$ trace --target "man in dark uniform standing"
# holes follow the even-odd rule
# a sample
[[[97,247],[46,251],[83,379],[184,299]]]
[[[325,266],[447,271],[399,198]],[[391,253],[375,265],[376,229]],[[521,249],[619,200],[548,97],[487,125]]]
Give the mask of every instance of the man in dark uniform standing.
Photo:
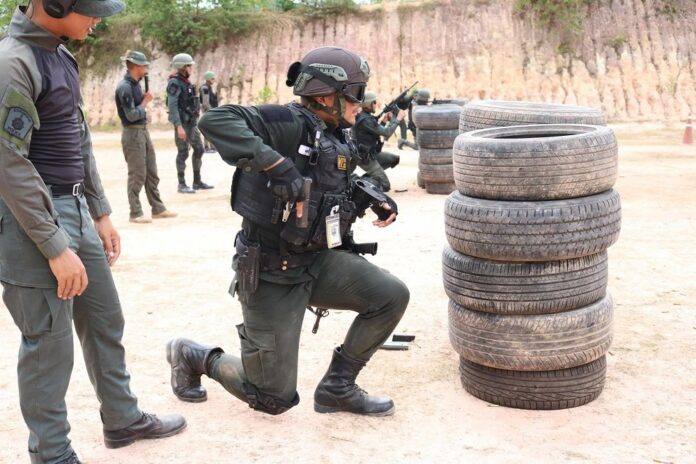
[[[218,96],[214,88],[216,77],[215,73],[211,71],[206,71],[203,76],[205,83],[200,88],[200,99],[202,112],[204,113],[213,108],[217,108],[219,105]],[[215,152],[215,150],[207,139],[204,139],[204,145],[207,152]]]
[[[405,98],[408,99],[407,104],[408,124],[404,118],[399,124],[400,132],[400,137],[397,142],[397,146],[401,150],[405,145],[415,150],[419,149],[417,143],[408,141],[408,131],[411,131],[414,141],[416,140],[416,127],[413,118],[413,107],[418,96],[418,89],[413,88]]]
[[[125,366],[125,353],[121,342],[124,326],[123,315],[110,269],[120,255],[120,237],[108,217],[111,212],[95,164],[89,130],[83,118],[77,63],[64,45],[61,36],[82,41],[104,17],[120,12],[124,5],[118,0],[32,0],[28,8],[20,7],[15,11],[6,37],[0,41],[0,278],[3,288],[3,300],[22,334],[17,371],[21,412],[30,431],[28,446],[31,463],[71,464],[80,463],[70,444],[65,397],[73,365],[73,323],[80,341],[88,373],[99,400],[105,445],[110,448],[126,446],[141,438],[159,438],[177,434],[186,424],[182,416],[157,417],[141,411],[129,387],[130,378]]]
[[[377,100],[378,96],[375,92],[366,92],[362,105],[362,110],[357,116],[355,125],[352,130],[362,157],[365,161],[359,165],[365,171],[367,176],[374,180],[384,192],[388,192],[391,188],[390,182],[384,170],[395,167],[401,161],[399,156],[382,150],[383,142],[381,137],[388,138],[393,134],[405,116],[405,112],[400,109],[395,119],[391,113],[384,116],[385,126],[374,116],[378,104]]]
[[[358,312],[341,346],[335,349],[328,370],[314,392],[314,410],[321,413],[342,411],[375,416],[393,415],[395,408],[391,398],[369,395],[355,384],[357,375],[398,324],[408,304],[409,290],[400,280],[357,254],[348,229],[368,206],[359,200],[362,187],[371,183],[350,180],[360,156],[346,129],[354,123],[369,75],[368,63],[351,51],[335,47],[323,47],[311,51],[289,68],[287,83],[301,99],[301,103],[248,107],[225,105],[207,112],[200,121],[201,131],[213,142],[224,161],[237,167],[233,180],[232,209],[243,217],[242,228],[237,237],[234,264],[236,275],[230,292],[237,292],[242,306],[244,322],[237,326],[242,346],[241,358],[225,353],[218,347],[201,345],[183,338],[170,341],[166,355],[172,367],[172,389],[179,399],[192,402],[206,401],[207,394],[199,382],[204,374],[221,383],[226,390],[255,409],[270,414],[279,414],[298,404],[297,379],[299,339],[304,314],[308,305]],[[385,195],[382,201],[372,201],[376,227],[386,227],[396,219],[397,205]]]
[[[202,156],[205,151],[197,125],[199,115],[200,103],[195,87],[189,80],[194,63],[192,56],[183,52],[173,57],[172,66],[178,71],[170,76],[167,87],[167,97],[169,116],[169,121],[174,125],[177,150],[176,164],[178,180],[178,193],[193,193],[197,190],[213,189],[214,187],[203,182],[201,178]],[[186,183],[185,175],[186,161],[189,155],[189,145],[193,148],[192,162],[193,170],[193,184],[191,189]]]
[[[148,223],[152,220],[144,215],[139,197],[140,192],[144,187],[147,198],[152,210],[152,218],[158,219],[176,217],[177,213],[167,210],[161,199],[158,187],[159,181],[155,151],[147,127],[147,117],[146,108],[153,98],[149,90],[144,93],[140,85],[140,81],[147,76],[149,62],[142,52],[128,50],[121,60],[126,63],[127,70],[123,80],[117,86],[115,96],[117,111],[123,127],[121,141],[125,159],[128,166],[128,177],[127,190],[130,209],[130,222],[137,223]]]

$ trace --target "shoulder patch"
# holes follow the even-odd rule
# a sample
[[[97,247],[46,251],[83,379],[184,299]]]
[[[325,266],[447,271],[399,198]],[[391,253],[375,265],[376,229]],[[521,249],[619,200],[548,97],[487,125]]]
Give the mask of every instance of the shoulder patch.
[[[169,83],[167,89],[167,93],[172,96],[177,96],[180,92],[180,88],[177,82],[174,81]]]
[[[18,92],[14,87],[9,87],[6,92],[0,110],[0,137],[3,138],[21,148],[27,143],[27,139],[29,135],[34,127],[39,127],[38,113],[32,100]]]
[[[284,122],[293,122],[293,115],[291,111],[286,107],[281,105],[261,105],[257,107],[265,123]]]
[[[25,110],[20,107],[12,107],[8,109],[3,128],[5,131],[12,136],[22,140],[26,138],[28,134],[33,127],[33,122],[31,116]]]

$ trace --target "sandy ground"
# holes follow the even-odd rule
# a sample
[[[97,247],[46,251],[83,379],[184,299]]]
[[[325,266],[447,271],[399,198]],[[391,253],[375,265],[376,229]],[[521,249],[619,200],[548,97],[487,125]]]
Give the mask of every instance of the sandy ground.
[[[95,148],[104,184],[115,211],[112,217],[122,236],[124,252],[114,270],[127,322],[124,342],[133,387],[144,411],[185,414],[190,426],[182,435],[160,441],[139,442],[120,451],[103,448],[98,406],[82,362],[77,358],[68,397],[73,443],[85,463],[204,463],[261,462],[362,463],[395,462],[517,462],[679,463],[696,462],[696,272],[696,147],[681,146],[681,127],[617,126],[620,142],[620,176],[617,187],[623,198],[623,229],[619,243],[610,249],[610,289],[615,301],[615,340],[608,357],[607,387],[599,399],[581,408],[546,413],[494,407],[467,394],[459,383],[458,358],[449,344],[447,332],[447,300],[441,284],[440,255],[445,239],[442,213],[445,196],[428,195],[415,185],[417,154],[404,150],[401,165],[389,174],[395,187],[409,191],[395,194],[401,213],[396,224],[382,231],[366,223],[358,225],[355,236],[362,241],[380,240],[380,253],[372,260],[402,278],[411,290],[411,303],[397,331],[417,335],[409,352],[379,352],[358,380],[371,393],[387,393],[394,397],[398,412],[391,418],[362,418],[346,414],[322,415],[312,412],[312,392],[352,319],[352,314],[332,312],[315,336],[311,332],[313,317],[306,318],[301,346],[299,381],[300,405],[284,415],[273,417],[257,413],[227,394],[220,386],[205,378],[210,400],[201,404],[180,403],[171,392],[163,345],[172,337],[185,335],[238,352],[239,344],[234,325],[241,321],[240,305],[226,293],[231,277],[232,242],[240,221],[229,211],[228,195],[232,170],[214,154],[204,157],[204,179],[216,185],[214,190],[189,196],[175,194],[174,145],[170,132],[154,132],[159,160],[163,199],[180,217],[144,225],[129,224],[125,188],[126,170],[117,133],[95,135]],[[25,428],[18,406],[15,365],[19,335],[7,311],[0,312],[0,463],[27,462]]]

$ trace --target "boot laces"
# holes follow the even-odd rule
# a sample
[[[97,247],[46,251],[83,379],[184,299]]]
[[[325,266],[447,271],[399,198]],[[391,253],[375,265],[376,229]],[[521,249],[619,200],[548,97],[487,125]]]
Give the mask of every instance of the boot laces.
[[[141,419],[141,422],[155,422],[155,423],[159,421],[158,417],[156,415],[144,412],[143,411]]]
[[[367,396],[368,394],[369,393],[355,383],[352,383],[348,385],[348,386],[351,391],[355,391],[362,395]]]

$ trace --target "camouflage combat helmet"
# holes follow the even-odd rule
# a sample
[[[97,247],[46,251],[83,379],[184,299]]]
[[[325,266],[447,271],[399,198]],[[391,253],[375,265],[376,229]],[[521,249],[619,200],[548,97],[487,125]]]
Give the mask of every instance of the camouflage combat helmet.
[[[368,91],[364,93],[364,95],[362,103],[362,108],[367,108],[373,103],[377,100],[378,96],[376,92]]]
[[[180,69],[188,65],[194,65],[195,63],[191,55],[185,53],[181,53],[174,56],[171,63],[171,66],[177,69]]]
[[[430,97],[430,91],[427,89],[420,89],[418,92],[416,100],[419,103],[426,103],[429,101]]]
[[[43,3],[46,13],[53,18],[63,18],[72,12],[85,16],[99,18],[111,16],[120,12],[124,9],[125,5],[121,0],[81,0],[72,2],[58,1],[44,1]]]
[[[149,66],[150,64],[145,54],[141,52],[128,50],[125,55],[120,57],[122,62],[129,62],[138,65],[145,66]]]
[[[208,71],[204,73],[203,78],[206,81],[212,80],[216,79],[216,74],[212,71]]]

